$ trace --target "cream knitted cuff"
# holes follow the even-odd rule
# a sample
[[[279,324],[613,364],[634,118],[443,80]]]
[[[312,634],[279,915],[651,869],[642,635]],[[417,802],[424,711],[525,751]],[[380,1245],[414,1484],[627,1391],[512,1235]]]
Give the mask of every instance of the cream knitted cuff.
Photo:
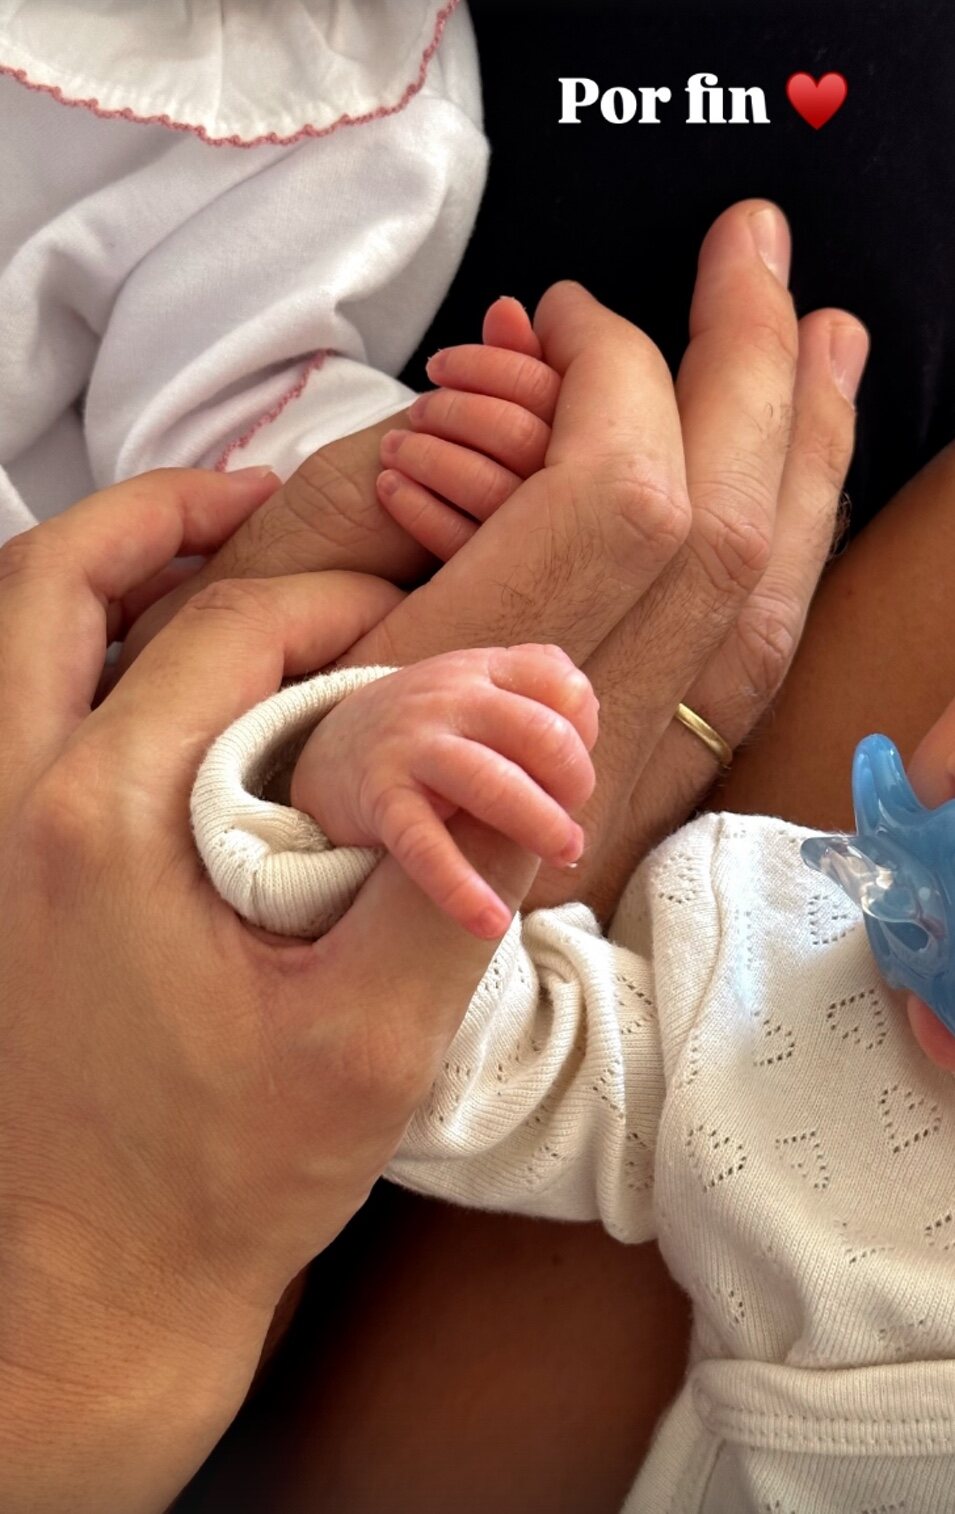
[[[301,811],[263,797],[276,775],[289,771],[303,743],[322,716],[349,693],[396,670],[385,667],[339,669],[287,687],[244,714],[217,739],[202,762],[191,795],[191,820],[197,847],[217,892],[246,920],[276,933],[313,939],[325,933],[343,915],[382,855],[378,849],[333,846],[316,823]]]

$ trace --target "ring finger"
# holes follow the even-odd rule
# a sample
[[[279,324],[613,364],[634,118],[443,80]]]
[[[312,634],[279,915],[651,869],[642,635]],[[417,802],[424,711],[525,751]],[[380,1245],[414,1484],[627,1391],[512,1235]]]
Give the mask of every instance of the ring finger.
[[[809,606],[831,546],[840,496],[852,452],[854,425],[853,398],[867,354],[868,340],[864,327],[843,311],[816,311],[800,323],[800,358],[794,397],[795,414],[792,441],[782,479],[772,559],[762,579],[746,603],[730,633],[709,662],[686,699],[694,708],[698,702],[732,747],[742,740],[779,689],[800,638]]]

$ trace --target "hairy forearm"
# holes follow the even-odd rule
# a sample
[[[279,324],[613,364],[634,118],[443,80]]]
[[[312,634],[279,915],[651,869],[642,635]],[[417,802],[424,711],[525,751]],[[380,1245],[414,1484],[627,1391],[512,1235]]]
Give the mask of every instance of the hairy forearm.
[[[435,561],[387,515],[377,500],[376,486],[381,436],[391,427],[405,425],[408,412],[400,412],[383,421],[326,445],[307,459],[267,500],[199,571],[142,612],[128,633],[119,669],[124,672],[141,650],[192,596],[211,583],[224,579],[264,578],[341,569],[378,576],[401,586],[421,582],[435,568]]]
[[[380,440],[387,430],[408,426],[408,411],[401,411],[370,427],[326,445],[306,460],[264,508],[288,529],[286,544],[298,561],[282,571],[342,569],[372,574],[401,585],[417,582],[434,561],[382,508],[377,498],[376,479],[380,469]]]
[[[212,563],[207,577],[260,576],[338,569],[369,573],[399,584],[415,583],[434,562],[391,518],[378,503],[376,488],[381,437],[390,429],[407,425],[407,411],[402,411],[358,432],[332,441],[311,455],[242,528]]]

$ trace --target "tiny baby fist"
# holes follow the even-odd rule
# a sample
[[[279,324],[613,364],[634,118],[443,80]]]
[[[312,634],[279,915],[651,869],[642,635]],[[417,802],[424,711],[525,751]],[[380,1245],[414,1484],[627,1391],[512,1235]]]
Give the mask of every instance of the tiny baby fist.
[[[428,553],[444,562],[448,562],[479,528],[474,520],[453,508],[422,485],[395,469],[388,469],[379,474],[377,481],[377,494],[381,506],[403,530]]]
[[[525,410],[548,426],[552,423],[560,388],[560,379],[555,370],[536,357],[491,346],[476,344],[464,344],[438,352],[426,365],[429,378],[446,389],[484,395],[508,402]]]
[[[512,648],[461,650],[414,664],[353,692],[329,713],[306,743],[292,779],[292,804],[309,812],[336,845],[383,845],[433,903],[470,932],[487,939],[504,933],[510,912],[459,849],[443,823],[461,809],[528,853],[560,866],[576,859],[583,849],[583,832],[567,811],[587,801],[595,780],[589,750],[596,738],[596,702],[587,680],[558,647],[521,646]]]
[[[465,391],[442,387],[419,397],[408,410],[409,423],[419,437],[441,438],[444,442],[475,451],[494,461],[513,475],[511,489],[542,466],[550,439],[550,426],[524,406],[492,392]],[[491,355],[505,365],[521,364],[528,360],[497,350]]]

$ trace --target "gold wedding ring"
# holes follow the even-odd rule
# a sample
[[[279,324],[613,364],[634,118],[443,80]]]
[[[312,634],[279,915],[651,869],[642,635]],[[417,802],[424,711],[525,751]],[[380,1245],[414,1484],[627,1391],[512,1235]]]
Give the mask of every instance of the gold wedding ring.
[[[733,759],[733,750],[723,737],[697,713],[686,705],[681,703],[675,713],[676,718],[701,739],[716,758],[722,769],[728,769]]]

